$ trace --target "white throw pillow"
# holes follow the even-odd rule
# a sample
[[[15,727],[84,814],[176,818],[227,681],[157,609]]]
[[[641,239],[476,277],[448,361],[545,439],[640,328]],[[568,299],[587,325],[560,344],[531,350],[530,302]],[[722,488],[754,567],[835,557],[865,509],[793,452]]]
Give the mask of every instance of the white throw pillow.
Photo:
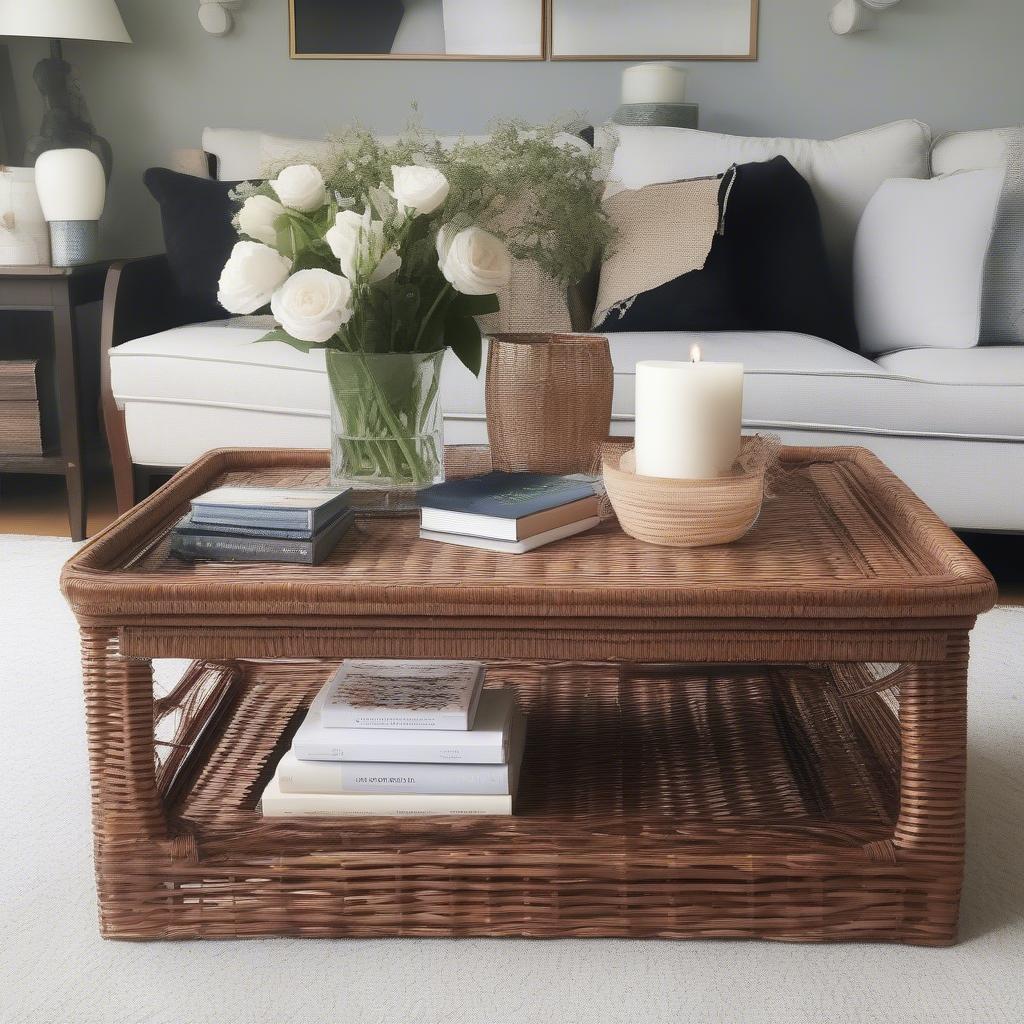
[[[983,273],[1004,176],[998,168],[957,173],[929,180],[895,179],[884,182],[868,204],[857,231],[854,258],[854,299],[861,350],[867,354],[914,348],[966,349],[976,346],[979,337]]]
[[[986,263],[979,344],[985,345],[1024,344],[1024,125],[999,129],[954,133],[942,137],[933,148],[933,168],[936,174],[984,168],[998,168],[1006,172],[997,220]]]
[[[810,184],[819,208],[830,263],[836,283],[845,295],[850,292],[852,250],[857,224],[869,200],[882,182],[890,178],[929,178],[931,135],[929,127],[915,120],[903,120],[829,141],[782,138],[748,138],[688,129],[638,126],[614,126],[618,141],[609,178],[631,190],[655,183],[720,174],[734,163],[759,162],[783,155]]]
[[[219,181],[238,181],[257,177],[261,160],[260,152],[262,133],[257,130],[235,129],[225,129],[205,127],[202,134],[202,150],[217,157],[216,174]]]

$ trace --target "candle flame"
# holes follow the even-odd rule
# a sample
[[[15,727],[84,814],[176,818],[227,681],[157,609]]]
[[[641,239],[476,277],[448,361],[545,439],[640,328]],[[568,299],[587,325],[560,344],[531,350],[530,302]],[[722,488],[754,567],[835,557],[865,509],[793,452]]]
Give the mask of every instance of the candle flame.
[[[690,351],[690,358],[691,362],[700,362],[702,358],[702,352],[699,344],[692,344]]]

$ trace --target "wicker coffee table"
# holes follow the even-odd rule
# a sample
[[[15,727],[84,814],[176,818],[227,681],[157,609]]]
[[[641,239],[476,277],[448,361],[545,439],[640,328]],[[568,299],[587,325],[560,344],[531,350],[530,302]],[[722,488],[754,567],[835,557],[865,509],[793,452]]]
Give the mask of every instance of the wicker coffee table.
[[[101,933],[125,939],[263,936],[568,936],[757,937],[787,940],[888,940],[937,946],[954,940],[963,865],[966,679],[969,630],[996,597],[993,581],[971,554],[904,485],[865,450],[789,448],[781,456],[786,474],[753,532],[730,546],[682,551],[640,544],[609,520],[593,531],[517,557],[418,540],[415,519],[363,519],[322,567],[180,563],[169,557],[166,533],[194,495],[225,481],[315,485],[327,480],[325,452],[219,451],[202,458],[84,547],[66,566],[61,585],[81,624]],[[262,820],[257,800],[305,706],[340,658],[350,656],[485,658],[491,685],[514,686],[529,716],[529,736],[516,816],[506,817]],[[152,658],[194,659],[180,684],[154,701]],[[454,449],[448,467],[455,474],[487,468],[487,449]]]

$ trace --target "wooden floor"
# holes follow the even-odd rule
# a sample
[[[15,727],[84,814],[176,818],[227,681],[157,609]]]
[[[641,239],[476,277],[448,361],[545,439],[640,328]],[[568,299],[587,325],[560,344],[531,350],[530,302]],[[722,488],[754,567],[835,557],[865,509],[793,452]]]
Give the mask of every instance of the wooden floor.
[[[68,536],[69,532],[64,484],[61,478],[24,475],[5,475],[0,480],[0,533],[42,536]],[[964,540],[987,566],[999,583],[1001,604],[1024,605],[1024,535],[962,534]],[[108,470],[95,472],[90,478],[88,527],[90,536],[117,518],[112,481]]]

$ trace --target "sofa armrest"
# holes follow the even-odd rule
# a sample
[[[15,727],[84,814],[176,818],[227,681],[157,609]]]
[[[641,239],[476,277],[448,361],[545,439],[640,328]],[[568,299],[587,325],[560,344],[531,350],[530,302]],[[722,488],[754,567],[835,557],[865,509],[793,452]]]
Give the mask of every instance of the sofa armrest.
[[[111,457],[119,511],[124,512],[134,504],[134,484],[132,463],[123,414],[117,407],[112,393],[110,375],[110,353],[112,349],[130,340],[188,324],[198,319],[191,304],[180,297],[165,254],[116,262],[109,267],[105,283],[100,341],[100,390],[101,412]]]

